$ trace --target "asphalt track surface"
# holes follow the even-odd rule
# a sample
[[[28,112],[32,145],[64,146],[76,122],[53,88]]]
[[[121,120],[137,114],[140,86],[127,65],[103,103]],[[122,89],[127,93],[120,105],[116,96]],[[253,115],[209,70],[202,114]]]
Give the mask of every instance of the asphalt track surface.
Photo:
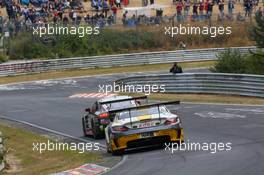
[[[182,120],[185,133],[185,141],[191,143],[232,143],[230,151],[219,151],[215,153],[210,153],[210,151],[196,150],[176,151],[173,153],[163,147],[152,147],[143,149],[128,151],[124,163],[107,173],[115,175],[168,175],[172,174],[179,175],[202,175],[206,174],[211,175],[264,175],[264,106],[258,106],[217,105],[207,104],[189,104],[182,104],[173,108],[173,110],[177,110]],[[94,76],[83,78],[32,82],[15,85],[0,86],[0,116],[3,116],[28,122],[50,129],[74,136],[82,138],[81,117],[84,113],[84,109],[92,104],[97,99],[93,98],[69,98],[69,96],[80,93],[98,92],[98,85],[112,84],[112,82],[118,78],[135,75],[141,73],[131,73],[127,74],[121,74]],[[98,141],[104,144],[104,139]]]

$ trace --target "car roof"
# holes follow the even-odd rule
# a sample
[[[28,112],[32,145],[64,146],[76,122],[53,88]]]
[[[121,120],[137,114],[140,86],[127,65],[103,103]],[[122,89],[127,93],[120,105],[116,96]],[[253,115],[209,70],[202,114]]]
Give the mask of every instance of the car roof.
[[[118,96],[106,97],[99,100],[97,101],[100,102],[106,102],[116,100],[120,100],[124,99],[133,98],[131,96],[127,96],[123,95],[124,96]]]

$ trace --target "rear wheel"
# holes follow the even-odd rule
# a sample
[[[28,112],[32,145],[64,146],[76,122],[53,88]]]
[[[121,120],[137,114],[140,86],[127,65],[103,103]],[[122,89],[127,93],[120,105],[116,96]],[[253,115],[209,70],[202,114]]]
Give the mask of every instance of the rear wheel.
[[[92,127],[93,135],[94,139],[99,139],[101,136],[99,128],[97,127],[95,122],[93,119],[92,123]]]
[[[115,155],[123,155],[125,150],[124,149],[120,149],[118,150],[112,151],[112,154]]]
[[[107,153],[112,153],[114,155],[120,155],[124,154],[125,149],[121,149],[113,151],[110,141],[109,144],[106,140],[106,145],[107,149],[106,147]]]
[[[109,144],[106,140],[106,148],[107,146],[106,150],[107,148],[107,153],[112,153],[112,148],[111,150],[110,142]]]

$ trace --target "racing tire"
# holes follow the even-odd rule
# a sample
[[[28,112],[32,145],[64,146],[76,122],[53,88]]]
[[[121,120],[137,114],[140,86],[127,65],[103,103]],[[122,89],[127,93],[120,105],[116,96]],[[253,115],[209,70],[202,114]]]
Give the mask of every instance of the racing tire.
[[[101,136],[99,128],[97,127],[95,122],[94,121],[93,119],[92,123],[92,127],[93,135],[94,139],[98,139],[102,137]]]
[[[109,142],[108,144],[106,140],[106,145],[107,149],[106,147],[107,153],[112,153],[112,155],[118,155],[116,156],[124,154],[124,151],[126,150],[122,149],[121,149],[113,151],[111,146]]]
[[[83,130],[83,134],[86,138],[88,135],[86,133],[85,123],[85,119],[83,117],[82,119],[82,124]]]
[[[114,155],[118,156],[123,155],[125,150],[124,149],[120,149],[118,150],[112,151],[112,155]]]
[[[112,153],[112,152],[109,142],[108,144],[106,140],[106,147],[107,153]]]

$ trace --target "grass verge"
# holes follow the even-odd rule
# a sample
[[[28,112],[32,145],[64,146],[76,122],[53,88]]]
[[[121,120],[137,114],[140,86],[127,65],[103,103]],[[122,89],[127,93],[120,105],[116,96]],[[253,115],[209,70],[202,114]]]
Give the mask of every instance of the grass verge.
[[[104,68],[85,69],[81,70],[70,70],[53,72],[41,73],[26,75],[15,76],[3,77],[0,78],[0,84],[4,84],[11,83],[29,81],[40,80],[49,79],[60,78],[73,77],[82,76],[93,75],[102,74],[117,73],[132,72],[151,71],[168,70],[169,72],[169,68],[173,65],[171,64],[153,64],[153,65],[131,66],[124,67]],[[189,68],[210,67],[214,65],[216,61],[205,61],[201,62],[190,62],[180,63],[180,64],[183,68],[184,69]]]
[[[199,94],[169,94],[153,93],[148,96],[148,98],[153,100],[170,101],[175,100],[179,100],[182,102],[188,102],[207,103],[215,103],[234,104],[240,104],[259,105],[264,105],[264,98],[256,98],[252,97],[236,96],[223,95]],[[125,94],[127,95],[138,96],[144,94],[136,94],[132,93],[134,94]],[[125,95],[124,93],[121,94]]]
[[[21,175],[44,175],[62,171],[73,168],[75,168],[86,163],[91,163],[89,162],[98,163],[103,161],[102,156],[99,154],[87,152],[82,154],[72,151],[47,151],[40,154],[39,152],[33,151],[33,143],[47,142],[48,138],[36,134],[26,130],[19,128],[19,129],[0,123],[0,130],[5,138],[5,148],[7,151],[7,162],[9,165],[3,174],[4,175],[18,174]]]

